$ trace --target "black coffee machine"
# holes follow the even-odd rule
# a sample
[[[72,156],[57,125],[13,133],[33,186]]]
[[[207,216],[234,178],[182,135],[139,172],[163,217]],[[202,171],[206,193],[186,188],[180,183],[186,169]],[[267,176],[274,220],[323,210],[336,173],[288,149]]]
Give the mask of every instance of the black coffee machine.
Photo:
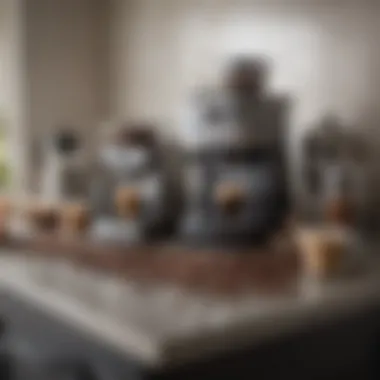
[[[233,62],[222,88],[203,91],[195,98],[190,110],[191,122],[184,130],[183,137],[187,158],[185,176],[187,191],[186,209],[181,227],[182,235],[191,242],[208,245],[221,244],[225,246],[245,244],[266,243],[283,224],[289,209],[289,201],[286,168],[285,140],[286,116],[288,108],[288,99],[268,93],[266,82],[268,71],[267,65],[259,59],[243,58]]]
[[[92,237],[100,242],[129,244],[130,243],[142,243],[153,240],[166,238],[172,235],[175,230],[180,201],[177,189],[178,185],[171,178],[167,162],[169,158],[165,157],[163,144],[158,138],[154,126],[143,124],[130,124],[120,128],[112,137],[110,141],[103,144],[98,156],[97,169],[92,188],[91,199],[92,212],[94,220],[91,230]]]

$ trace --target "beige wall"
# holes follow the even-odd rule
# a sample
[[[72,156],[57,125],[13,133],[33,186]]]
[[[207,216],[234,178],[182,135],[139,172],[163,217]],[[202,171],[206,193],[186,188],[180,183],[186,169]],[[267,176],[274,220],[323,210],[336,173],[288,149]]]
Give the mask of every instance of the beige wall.
[[[111,12],[112,27],[111,38],[112,73],[111,82],[112,116],[117,120],[145,118],[162,120],[169,123],[173,121],[173,109],[177,103],[179,86],[182,76],[180,62],[181,55],[180,42],[182,6],[183,1],[132,1],[114,0]]]
[[[103,33],[107,15],[106,13],[102,22],[104,1],[90,0],[27,0],[27,13],[26,23],[27,45],[26,49],[28,77],[28,97],[31,127],[36,133],[50,131],[65,125],[75,127],[88,137],[92,136],[99,124],[99,120],[106,117],[108,96],[106,78],[108,74],[105,57]]]
[[[2,89],[0,99],[12,129],[13,153],[13,162],[17,162],[15,173],[19,179],[14,186],[18,188],[29,188],[36,171],[37,162],[33,162],[32,148],[50,131],[65,125],[73,126],[85,136],[89,149],[93,146],[92,141],[95,136],[100,120],[108,118],[109,85],[108,80],[109,73],[108,66],[108,4],[104,0],[1,0],[4,11],[2,23],[1,54],[0,62],[2,76],[0,82]]]
[[[380,49],[375,37],[380,28],[376,25],[380,17],[380,8],[373,1],[335,1],[327,2],[305,1],[285,1],[187,0],[136,0],[130,1],[114,0],[114,41],[113,50],[115,79],[113,89],[113,99],[114,111],[118,118],[140,117],[163,118],[168,120],[168,128],[175,128],[179,107],[192,87],[201,83],[215,81],[224,59],[237,53],[252,53],[265,54],[272,58],[274,73],[271,85],[274,89],[290,92],[293,97],[293,126],[298,131],[325,112],[336,111],[353,124],[364,119],[378,120],[376,106],[379,96],[376,86],[380,78],[377,73],[380,60]]]

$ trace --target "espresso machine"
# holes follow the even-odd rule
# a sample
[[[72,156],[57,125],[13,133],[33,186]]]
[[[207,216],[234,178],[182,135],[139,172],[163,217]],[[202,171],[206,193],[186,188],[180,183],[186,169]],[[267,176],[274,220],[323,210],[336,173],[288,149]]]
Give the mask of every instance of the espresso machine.
[[[309,130],[303,140],[303,158],[302,162],[303,168],[303,179],[305,204],[303,208],[304,218],[311,222],[323,221],[354,226],[358,229],[367,229],[368,219],[371,210],[369,193],[371,177],[371,160],[369,146],[362,131],[351,128],[347,125],[336,115],[325,115],[320,121]]]
[[[289,209],[285,148],[286,120],[289,102],[286,97],[272,94],[267,90],[268,67],[265,61],[245,57],[232,62],[221,88],[200,91],[191,104],[188,121],[182,132],[182,139],[187,158],[185,168],[186,194],[186,209],[181,225],[182,237],[192,242],[209,245],[220,244],[224,246],[246,244],[265,243],[282,225]]]
[[[97,160],[93,183],[91,187],[91,206],[93,222],[91,234],[93,239],[110,243],[136,243],[159,239],[172,233],[175,227],[179,209],[178,205],[176,185],[166,168],[167,164],[167,155],[163,154],[162,144],[150,125],[126,125],[111,135],[109,141],[103,142]]]

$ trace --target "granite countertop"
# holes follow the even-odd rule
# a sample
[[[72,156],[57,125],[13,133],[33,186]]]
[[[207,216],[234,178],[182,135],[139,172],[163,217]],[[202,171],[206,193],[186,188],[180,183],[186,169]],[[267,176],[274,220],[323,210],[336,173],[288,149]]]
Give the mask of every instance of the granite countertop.
[[[165,366],[196,359],[219,351],[262,342],[310,325],[351,313],[358,312],[380,301],[380,259],[366,253],[366,265],[361,274],[329,283],[319,284],[300,279],[296,291],[288,295],[266,297],[252,294],[233,298],[219,298],[215,296],[201,296],[182,292],[174,287],[141,286],[85,268],[72,268],[68,262],[56,262],[42,258],[32,260],[13,252],[9,254],[4,248],[0,260],[0,286],[38,305],[53,315],[121,350],[152,366]]]

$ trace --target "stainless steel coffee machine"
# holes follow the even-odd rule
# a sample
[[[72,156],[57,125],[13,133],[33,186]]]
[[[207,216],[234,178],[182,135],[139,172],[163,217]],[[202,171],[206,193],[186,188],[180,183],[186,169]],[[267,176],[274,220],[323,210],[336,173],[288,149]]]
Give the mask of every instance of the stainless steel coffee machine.
[[[181,226],[182,236],[193,242],[211,244],[248,244],[265,242],[280,228],[287,214],[289,204],[287,192],[286,160],[285,150],[286,116],[288,108],[288,102],[286,98],[269,93],[267,86],[268,66],[260,59],[242,58],[232,62],[224,83],[221,88],[210,90],[203,90],[194,98],[189,111],[188,124],[184,126],[182,136],[187,158],[185,173],[187,198],[186,209]]]
[[[176,225],[177,216],[179,211],[176,184],[170,176],[170,171],[166,170],[167,164],[166,159],[167,155],[163,155],[163,146],[154,132],[152,127],[145,125],[128,125],[114,133],[109,141],[103,142],[98,157],[91,194],[91,206],[93,217],[92,237],[100,241],[129,243],[134,242],[144,242],[171,234]]]

